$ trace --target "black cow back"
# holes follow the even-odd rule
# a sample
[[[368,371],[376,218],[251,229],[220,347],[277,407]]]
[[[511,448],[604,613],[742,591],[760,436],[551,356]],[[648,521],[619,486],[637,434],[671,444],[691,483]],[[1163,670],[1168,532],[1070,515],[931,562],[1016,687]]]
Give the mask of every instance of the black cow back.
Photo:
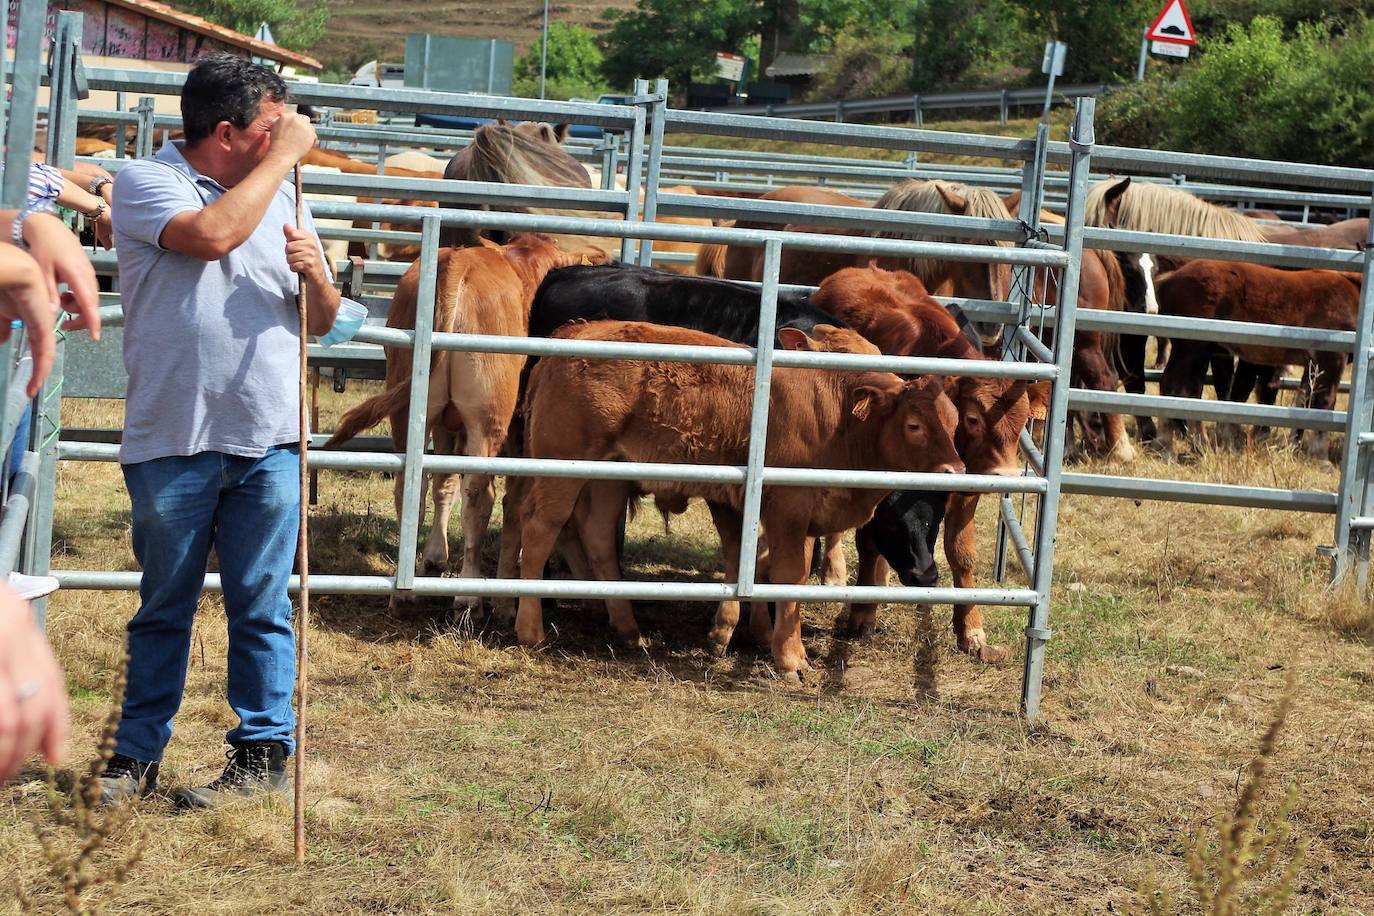
[[[607,319],[644,322],[695,329],[750,346],[757,346],[761,296],[758,288],[718,279],[680,275],[668,271],[634,266],[608,265],[567,267],[550,271],[534,296],[530,317],[530,336],[546,337],[569,321]],[[847,328],[845,323],[814,306],[804,294],[779,292],[777,306],[777,326],[811,331],[818,323]]]

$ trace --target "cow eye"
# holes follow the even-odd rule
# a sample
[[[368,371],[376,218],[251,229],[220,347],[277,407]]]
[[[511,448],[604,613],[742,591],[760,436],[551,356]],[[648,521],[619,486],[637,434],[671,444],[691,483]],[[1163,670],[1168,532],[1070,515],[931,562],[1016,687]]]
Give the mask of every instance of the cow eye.
[[[982,421],[980,417],[976,415],[967,415],[965,418],[965,424],[971,429],[977,429],[982,425]]]
[[[923,431],[923,426],[920,422],[910,421],[907,425],[908,432],[913,433],[919,433]]]

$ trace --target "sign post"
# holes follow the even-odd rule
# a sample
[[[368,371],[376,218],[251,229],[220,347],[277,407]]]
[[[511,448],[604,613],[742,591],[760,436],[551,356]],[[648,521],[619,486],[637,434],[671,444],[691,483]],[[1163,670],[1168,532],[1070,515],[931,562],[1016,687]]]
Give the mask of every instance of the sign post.
[[[1053,97],[1054,86],[1056,77],[1063,74],[1067,48],[1067,43],[1056,40],[1052,40],[1046,43],[1042,63],[1042,73],[1047,74],[1049,78],[1047,85],[1044,107],[1042,113],[1042,121],[1047,120]]]
[[[1189,14],[1183,0],[1167,0],[1151,26],[1144,31],[1136,80],[1142,80],[1144,76],[1147,42],[1151,53],[1158,55],[1179,58],[1187,58],[1196,42],[1195,31]]]

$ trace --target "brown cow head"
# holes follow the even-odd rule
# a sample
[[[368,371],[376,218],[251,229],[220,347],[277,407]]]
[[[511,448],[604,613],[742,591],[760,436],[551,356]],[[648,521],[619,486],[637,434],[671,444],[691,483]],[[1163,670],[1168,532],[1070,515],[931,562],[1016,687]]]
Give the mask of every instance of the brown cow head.
[[[970,473],[1020,476],[1021,470],[1018,464],[1018,448],[1019,434],[1029,420],[1044,420],[1048,404],[1048,384],[1044,382],[1028,384],[1024,381],[964,377],[950,380],[946,389],[960,414],[956,445]]]
[[[850,392],[850,411],[860,422],[877,424],[877,457],[884,467],[902,471],[940,473],[963,473],[965,468],[956,449],[954,440],[959,424],[959,413],[945,393],[943,380],[934,376],[926,376],[903,383],[896,376],[875,373],[867,377],[871,382],[855,386]]]
[[[827,324],[817,324],[809,335],[798,328],[788,327],[778,328],[777,339],[783,349],[822,352],[854,353],[872,355],[880,355],[881,351],[874,345],[854,330]]]

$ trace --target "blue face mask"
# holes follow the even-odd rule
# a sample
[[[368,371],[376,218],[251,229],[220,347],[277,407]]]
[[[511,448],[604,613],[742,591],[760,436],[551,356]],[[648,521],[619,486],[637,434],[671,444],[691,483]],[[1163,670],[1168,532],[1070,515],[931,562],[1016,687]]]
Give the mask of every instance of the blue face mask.
[[[342,298],[334,324],[328,333],[317,338],[317,342],[321,345],[327,347],[350,340],[363,324],[368,314],[367,308],[362,304],[347,298]]]

